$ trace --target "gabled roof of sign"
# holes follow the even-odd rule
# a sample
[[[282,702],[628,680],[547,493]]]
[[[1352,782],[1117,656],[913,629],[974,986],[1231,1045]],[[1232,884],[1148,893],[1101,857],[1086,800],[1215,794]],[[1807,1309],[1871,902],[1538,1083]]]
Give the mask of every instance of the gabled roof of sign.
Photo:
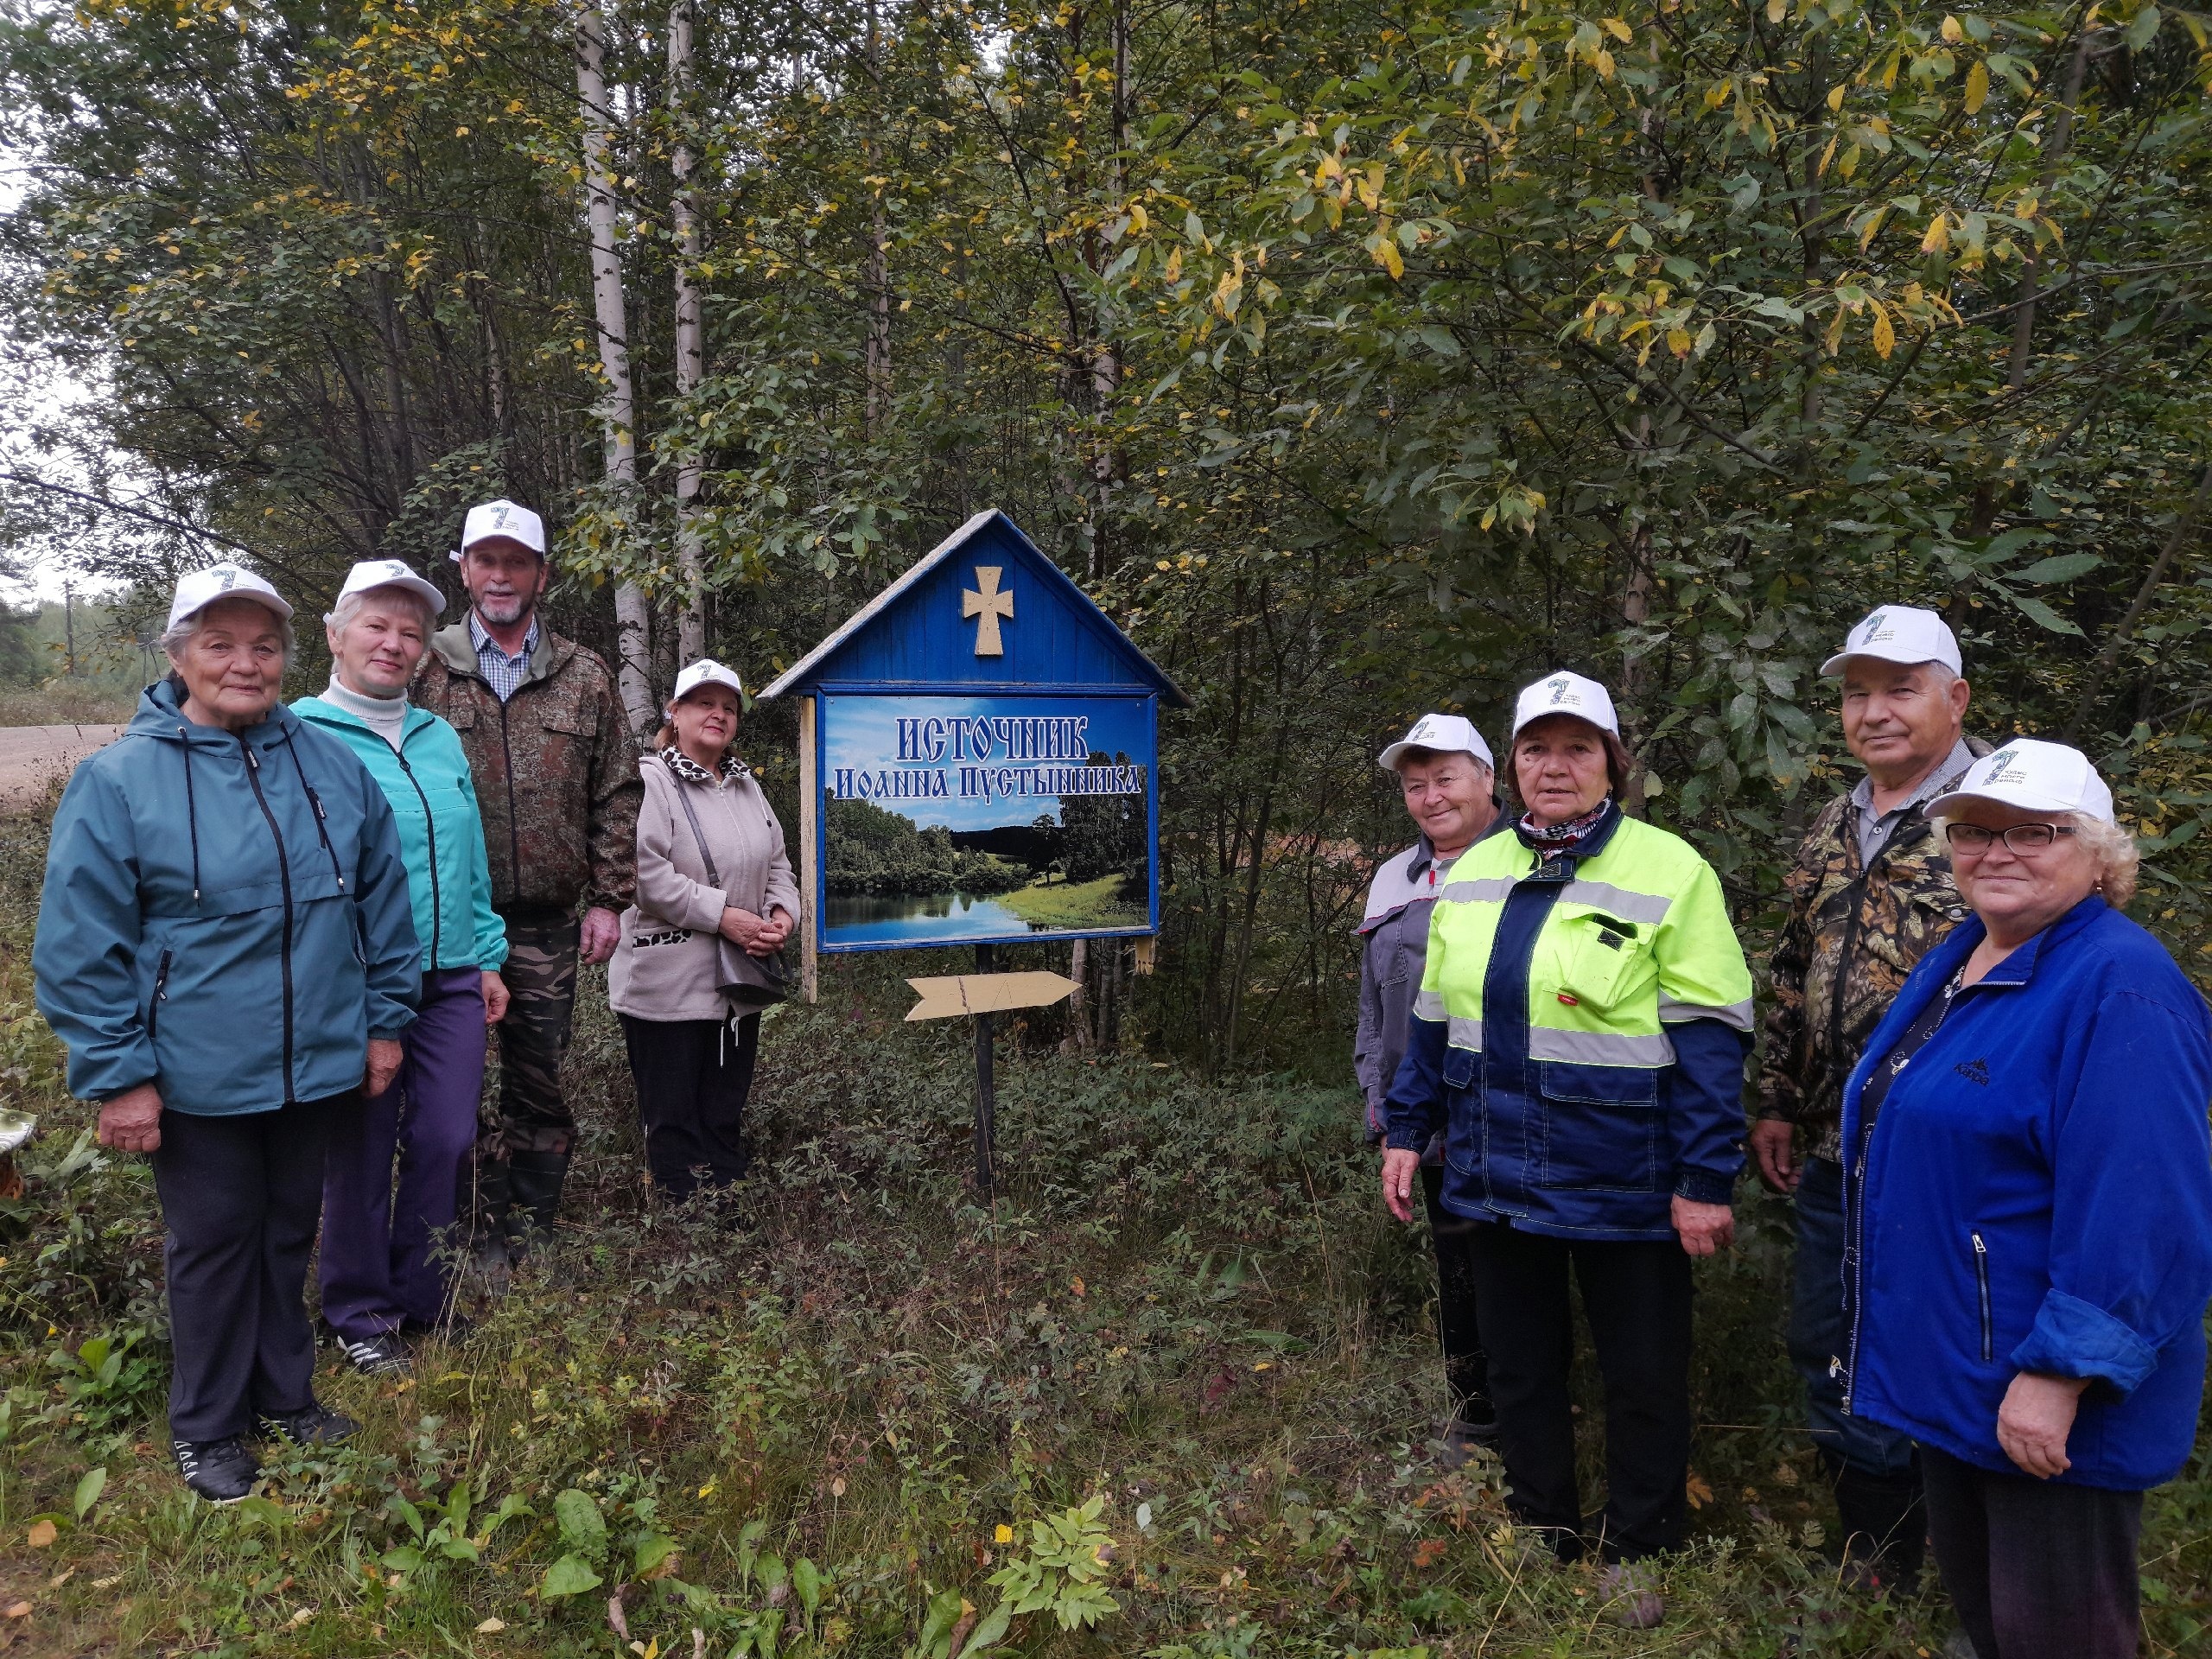
[[[1180,689],[1001,511],[986,508],[954,531],[757,696],[763,700],[825,683],[983,694],[1030,692],[1080,694],[1085,690],[1154,690],[1172,707],[1189,706]],[[969,558],[996,563],[1015,608],[1001,626],[1002,654],[986,657],[976,652],[978,620],[964,613],[960,595],[977,577]]]

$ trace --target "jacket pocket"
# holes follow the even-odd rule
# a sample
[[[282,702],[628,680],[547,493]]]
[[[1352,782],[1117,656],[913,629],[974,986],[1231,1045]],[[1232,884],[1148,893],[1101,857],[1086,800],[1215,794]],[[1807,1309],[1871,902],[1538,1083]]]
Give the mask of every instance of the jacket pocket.
[[[1632,1001],[1656,981],[1656,969],[1649,955],[1649,942],[1636,925],[1596,912],[1566,919],[1562,925],[1560,939],[1562,977],[1561,990],[1577,1002],[1609,1011]]]
[[[1980,1233],[1975,1230],[1970,1234],[1976,1287],[1980,1334],[1980,1357],[1984,1363],[1993,1363],[1993,1331],[1987,1248]]]
[[[1660,1189],[1660,1126],[1656,1071],[1541,1061],[1535,1064],[1543,1116],[1540,1186],[1630,1192],[1651,1192]]]
[[[148,1039],[150,1044],[156,1038],[162,1006],[167,1000],[168,982],[174,959],[173,949],[164,948],[158,959],[146,1021]]]

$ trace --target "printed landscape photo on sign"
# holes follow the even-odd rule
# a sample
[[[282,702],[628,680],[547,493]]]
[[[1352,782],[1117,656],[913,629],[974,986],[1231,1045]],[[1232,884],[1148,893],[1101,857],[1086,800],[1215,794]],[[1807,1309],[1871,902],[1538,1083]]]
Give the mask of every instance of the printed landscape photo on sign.
[[[1156,925],[1154,860],[1154,702],[1148,697],[830,695],[823,698],[823,943],[831,950],[950,944],[1148,931]]]

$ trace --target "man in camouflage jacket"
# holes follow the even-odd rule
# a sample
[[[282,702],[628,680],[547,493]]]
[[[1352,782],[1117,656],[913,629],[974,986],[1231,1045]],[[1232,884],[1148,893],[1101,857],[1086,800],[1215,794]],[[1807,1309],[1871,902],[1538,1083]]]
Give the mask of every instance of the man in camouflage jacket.
[[[510,1009],[498,1027],[502,1065],[499,1102],[478,1139],[475,1217],[479,1263],[497,1276],[514,1249],[553,1224],[577,1131],[558,1081],[569,1039],[579,961],[604,962],[619,939],[619,916],[635,892],[635,828],[641,791],[637,753],[607,666],[599,656],[545,627],[536,610],[550,575],[542,520],[532,512],[502,500],[471,510],[457,559],[472,605],[465,621],[435,633],[414,692],[416,702],[454,727],[468,756],[483,820],[494,906],[507,927]]]
[[[1806,1387],[1814,1443],[1835,1488],[1851,1577],[1859,1583],[1910,1585],[1920,1570],[1925,1526],[1910,1439],[1846,1412],[1838,1357],[1845,1349],[1840,1094],[1870,1036],[1912,968],[1967,912],[1954,885],[1948,856],[1922,810],[1989,749],[1961,733],[1969,693],[1951,631],[1933,613],[1890,606],[1864,620],[1822,673],[1842,677],[1846,741],[1868,774],[1823,810],[1800,846],[1785,882],[1789,914],[1770,957],[1771,995],[1759,1077],[1759,1119],[1749,1137],[1762,1180],[1774,1192],[1795,1193],[1797,1248],[1789,1351]]]

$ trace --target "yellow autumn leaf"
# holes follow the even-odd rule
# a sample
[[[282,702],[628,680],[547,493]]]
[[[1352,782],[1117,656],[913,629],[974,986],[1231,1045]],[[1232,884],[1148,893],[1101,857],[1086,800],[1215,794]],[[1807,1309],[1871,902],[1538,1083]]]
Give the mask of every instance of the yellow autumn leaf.
[[[1944,18],[1939,30],[1942,39],[1948,43],[1955,44],[1962,41],[1964,35],[1962,26],[1955,16],[1947,15]]]
[[[1885,360],[1891,357],[1896,344],[1894,329],[1887,312],[1878,303],[1874,306],[1874,321],[1872,331],[1872,342],[1878,356]]]
[[[28,1530],[26,1541],[30,1548],[42,1549],[49,1547],[55,1541],[58,1535],[58,1529],[52,1519],[41,1519],[32,1525]]]
[[[1834,156],[1839,143],[1839,136],[1832,135],[1816,166],[1816,176],[1824,176]]]
[[[1602,79],[1611,79],[1616,73],[1616,65],[1612,55],[1609,50],[1600,48],[1594,54],[1592,61]]]
[[[1709,1484],[1698,1474],[1692,1472],[1687,1477],[1686,1493],[1692,1506],[1700,1508],[1713,1500],[1713,1493]]]
[[[1164,281],[1172,286],[1180,281],[1182,263],[1182,249],[1179,246],[1172,248],[1163,272]]]
[[[1395,239],[1386,236],[1379,238],[1376,252],[1376,259],[1389,272],[1395,280],[1402,278],[1403,263]]]
[[[1770,23],[1779,24],[1783,22],[1787,13],[1787,0],[1767,0],[1766,16]]]
[[[1687,356],[1693,346],[1693,337],[1687,329],[1678,327],[1669,329],[1666,339],[1669,350],[1678,358]]]
[[[493,1635],[504,1631],[506,1628],[503,1620],[496,1617],[487,1617],[474,1628],[476,1634]]]
[[[1859,247],[1863,253],[1878,233],[1887,215],[1888,209],[1885,207],[1870,216],[1862,226],[1859,237]]]
[[[1920,245],[1922,253],[1931,254],[1947,250],[1949,245],[1948,214],[1938,211],[1932,219]]]
[[[994,1542],[1002,1545],[1013,1543],[1014,1537],[1014,1531],[1010,1525],[1004,1523],[1000,1523],[995,1528]]]
[[[1970,68],[1967,77],[1964,96],[1965,110],[1970,114],[1977,113],[1986,101],[1990,89],[1990,79],[1986,62],[1977,60]]]
[[[1633,32],[1630,27],[1622,19],[1617,16],[1602,19],[1599,27],[1624,44],[1632,43]]]
[[[1141,203],[1132,201],[1128,207],[1130,228],[1133,232],[1142,233],[1148,226],[1148,218]]]
[[[1846,83],[1839,82],[1827,94],[1827,105],[1831,111],[1840,111],[1847,94],[1847,87]]]

